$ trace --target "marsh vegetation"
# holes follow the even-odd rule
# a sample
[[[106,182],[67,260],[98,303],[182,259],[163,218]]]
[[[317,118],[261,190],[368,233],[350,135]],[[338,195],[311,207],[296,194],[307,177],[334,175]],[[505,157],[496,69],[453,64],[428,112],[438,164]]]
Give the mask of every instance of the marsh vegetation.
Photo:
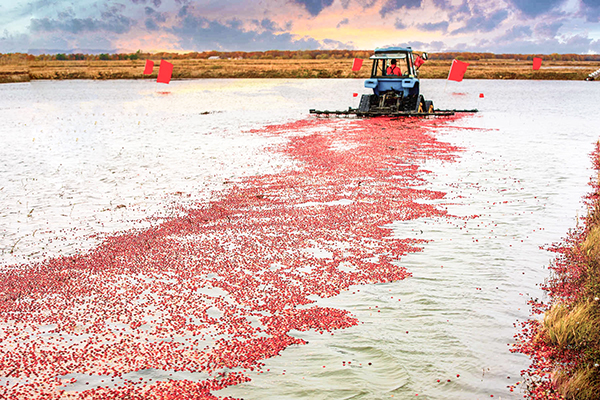
[[[72,54],[68,55],[36,56],[21,54],[0,55],[0,83],[63,79],[156,79],[159,60],[165,59],[174,64],[173,79],[238,78],[367,78],[370,74],[370,64],[368,60],[358,72],[351,71],[354,56],[368,58],[369,52],[348,52],[340,55],[332,54],[313,54],[309,52],[290,52],[290,56],[274,56],[263,53],[261,57],[244,53],[245,57],[234,54],[226,54],[210,59],[202,53],[180,56],[167,53],[150,54],[110,55],[105,54],[94,56]],[[510,58],[488,54],[474,55],[470,53],[442,53],[432,55],[427,63],[421,67],[420,77],[426,79],[446,79],[453,57],[470,62],[465,79],[526,79],[549,80],[583,80],[600,66],[600,58],[575,56],[546,57],[540,70],[533,72],[531,56],[514,55]],[[146,58],[156,61],[152,75],[143,75]]]

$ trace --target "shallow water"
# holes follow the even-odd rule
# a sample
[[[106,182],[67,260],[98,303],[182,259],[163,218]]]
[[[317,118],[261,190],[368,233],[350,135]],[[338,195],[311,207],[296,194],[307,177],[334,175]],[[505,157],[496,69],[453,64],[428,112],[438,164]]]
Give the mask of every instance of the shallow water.
[[[591,174],[589,155],[597,138],[600,115],[591,115],[584,105],[595,103],[599,86],[593,82],[501,81],[465,81],[461,82],[423,81],[423,92],[440,108],[478,108],[482,111],[439,129],[436,136],[465,148],[457,163],[429,163],[426,167],[434,172],[427,187],[449,192],[451,214],[480,216],[471,220],[417,220],[393,224],[395,235],[432,239],[423,252],[404,257],[400,262],[414,274],[412,278],[388,284],[357,287],[358,295],[347,293],[317,303],[349,310],[364,323],[331,335],[296,333],[310,344],[286,349],[281,356],[266,361],[265,374],[253,376],[251,382],[222,390],[218,394],[260,399],[414,398],[447,399],[520,398],[522,394],[509,392],[506,386],[516,382],[529,360],[508,351],[515,330],[512,323],[528,317],[527,299],[543,296],[538,286],[545,279],[551,255],[538,247],[559,240],[583,212],[581,201]],[[286,139],[250,133],[249,129],[306,118],[308,108],[344,109],[359,102],[351,93],[367,93],[360,80],[212,80],[208,81],[174,81],[169,86],[137,81],[90,82],[86,81],[40,82],[0,86],[1,139],[0,196],[2,266],[52,255],[69,254],[97,243],[91,235],[149,225],[148,215],[170,215],[174,204],[208,200],[227,187],[227,182],[289,166],[289,161],[273,156],[267,148]]]
[[[266,362],[272,371],[286,370],[285,375],[260,376],[251,383],[220,392],[247,398],[344,398],[414,398],[447,399],[522,398],[522,393],[509,391],[506,386],[520,381],[519,372],[529,364],[526,357],[508,352],[514,332],[513,322],[529,318],[528,299],[544,297],[539,287],[547,276],[551,255],[539,247],[559,240],[584,212],[581,201],[592,173],[588,156],[598,138],[599,117],[579,105],[592,103],[598,88],[583,82],[466,81],[459,84],[425,80],[423,91],[441,108],[479,108],[482,112],[459,121],[454,125],[478,129],[441,128],[439,132],[442,138],[465,148],[460,161],[452,164],[431,163],[428,167],[435,172],[435,179],[428,187],[450,192],[456,203],[448,209],[455,215],[480,215],[475,219],[455,222],[418,220],[393,224],[399,238],[413,232],[425,239],[433,239],[422,253],[410,254],[401,261],[413,274],[413,278],[394,283],[360,288],[361,297],[341,295],[318,303],[352,310],[364,324],[327,337],[311,334],[302,336],[311,344],[287,351],[282,357]],[[351,375],[341,361],[353,363]]]

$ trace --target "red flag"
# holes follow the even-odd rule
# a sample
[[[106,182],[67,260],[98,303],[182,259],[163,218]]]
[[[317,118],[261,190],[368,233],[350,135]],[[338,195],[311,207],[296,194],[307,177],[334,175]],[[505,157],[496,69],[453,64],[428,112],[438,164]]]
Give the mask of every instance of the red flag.
[[[143,74],[148,75],[148,74],[152,74],[154,65],[154,62],[150,60],[146,60],[146,63],[145,68]]]
[[[462,62],[458,60],[454,59],[451,66],[448,77],[448,80],[457,81],[457,82],[461,82],[463,78],[468,66],[469,66],[469,63]]]
[[[425,61],[419,56],[418,55],[414,62],[414,65],[417,69],[421,67],[420,66],[424,64]]]
[[[534,57],[533,60],[533,70],[539,70],[541,66],[542,62],[542,58],[536,57]]]
[[[362,59],[355,58],[353,62],[352,69],[352,71],[358,71],[361,69],[363,61]]]
[[[170,80],[171,80],[173,68],[173,64],[163,60],[161,60],[158,73],[157,82],[169,84]]]

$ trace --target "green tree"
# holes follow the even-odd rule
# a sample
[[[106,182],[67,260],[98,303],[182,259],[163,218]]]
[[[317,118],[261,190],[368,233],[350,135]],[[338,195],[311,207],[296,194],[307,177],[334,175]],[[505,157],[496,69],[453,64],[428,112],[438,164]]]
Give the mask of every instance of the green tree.
[[[138,60],[140,58],[141,50],[136,51],[138,52],[129,55],[129,59],[132,60]]]

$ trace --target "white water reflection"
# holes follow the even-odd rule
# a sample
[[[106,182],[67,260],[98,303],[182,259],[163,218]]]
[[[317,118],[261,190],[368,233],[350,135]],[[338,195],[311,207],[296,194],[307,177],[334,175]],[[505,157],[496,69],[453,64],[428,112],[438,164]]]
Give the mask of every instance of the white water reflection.
[[[96,241],[81,239],[94,234],[123,230],[146,225],[145,218],[156,213],[164,215],[170,205],[204,200],[227,187],[227,183],[242,177],[273,172],[287,163],[266,152],[263,148],[285,140],[249,134],[248,130],[271,123],[302,118],[306,113],[304,106],[297,104],[290,111],[288,98],[306,104],[294,95],[299,84],[250,80],[246,81],[197,81],[175,82],[167,87],[140,81],[93,82],[87,81],[42,82],[0,86],[0,113],[3,123],[0,127],[0,138],[3,144],[0,148],[0,216],[3,222],[0,243],[2,265],[38,259],[45,256],[75,253],[78,246],[89,247]]]
[[[527,299],[543,296],[538,285],[543,282],[551,255],[538,247],[559,240],[583,212],[580,201],[592,172],[588,155],[597,139],[600,116],[582,106],[596,103],[597,86],[594,82],[468,81],[459,82],[423,81],[423,92],[440,108],[479,108],[482,112],[455,122],[455,127],[440,126],[437,137],[466,148],[456,163],[430,162],[425,166],[433,171],[428,188],[448,192],[449,212],[457,216],[480,215],[472,220],[424,219],[393,224],[394,236],[432,239],[423,252],[409,255],[400,261],[414,276],[401,282],[357,287],[318,304],[350,310],[364,323],[332,334],[296,333],[310,344],[286,349],[280,356],[266,361],[265,372],[249,382],[217,393],[250,399],[344,399],[414,398],[441,399],[521,398],[522,394],[509,392],[505,386],[516,382],[528,359],[508,352],[514,331],[513,323],[528,317]],[[247,132],[254,128],[306,118],[308,108],[344,109],[357,102],[352,92],[366,93],[361,80],[216,80],[212,81],[174,81],[167,87],[141,81],[90,82],[86,81],[45,82],[17,85],[0,85],[0,137],[4,145],[0,149],[1,258],[3,266],[57,254],[69,254],[97,243],[91,235],[145,226],[149,215],[167,215],[175,204],[205,201],[228,187],[228,182],[274,171],[290,164],[265,149],[285,141],[285,137],[264,137]]]

